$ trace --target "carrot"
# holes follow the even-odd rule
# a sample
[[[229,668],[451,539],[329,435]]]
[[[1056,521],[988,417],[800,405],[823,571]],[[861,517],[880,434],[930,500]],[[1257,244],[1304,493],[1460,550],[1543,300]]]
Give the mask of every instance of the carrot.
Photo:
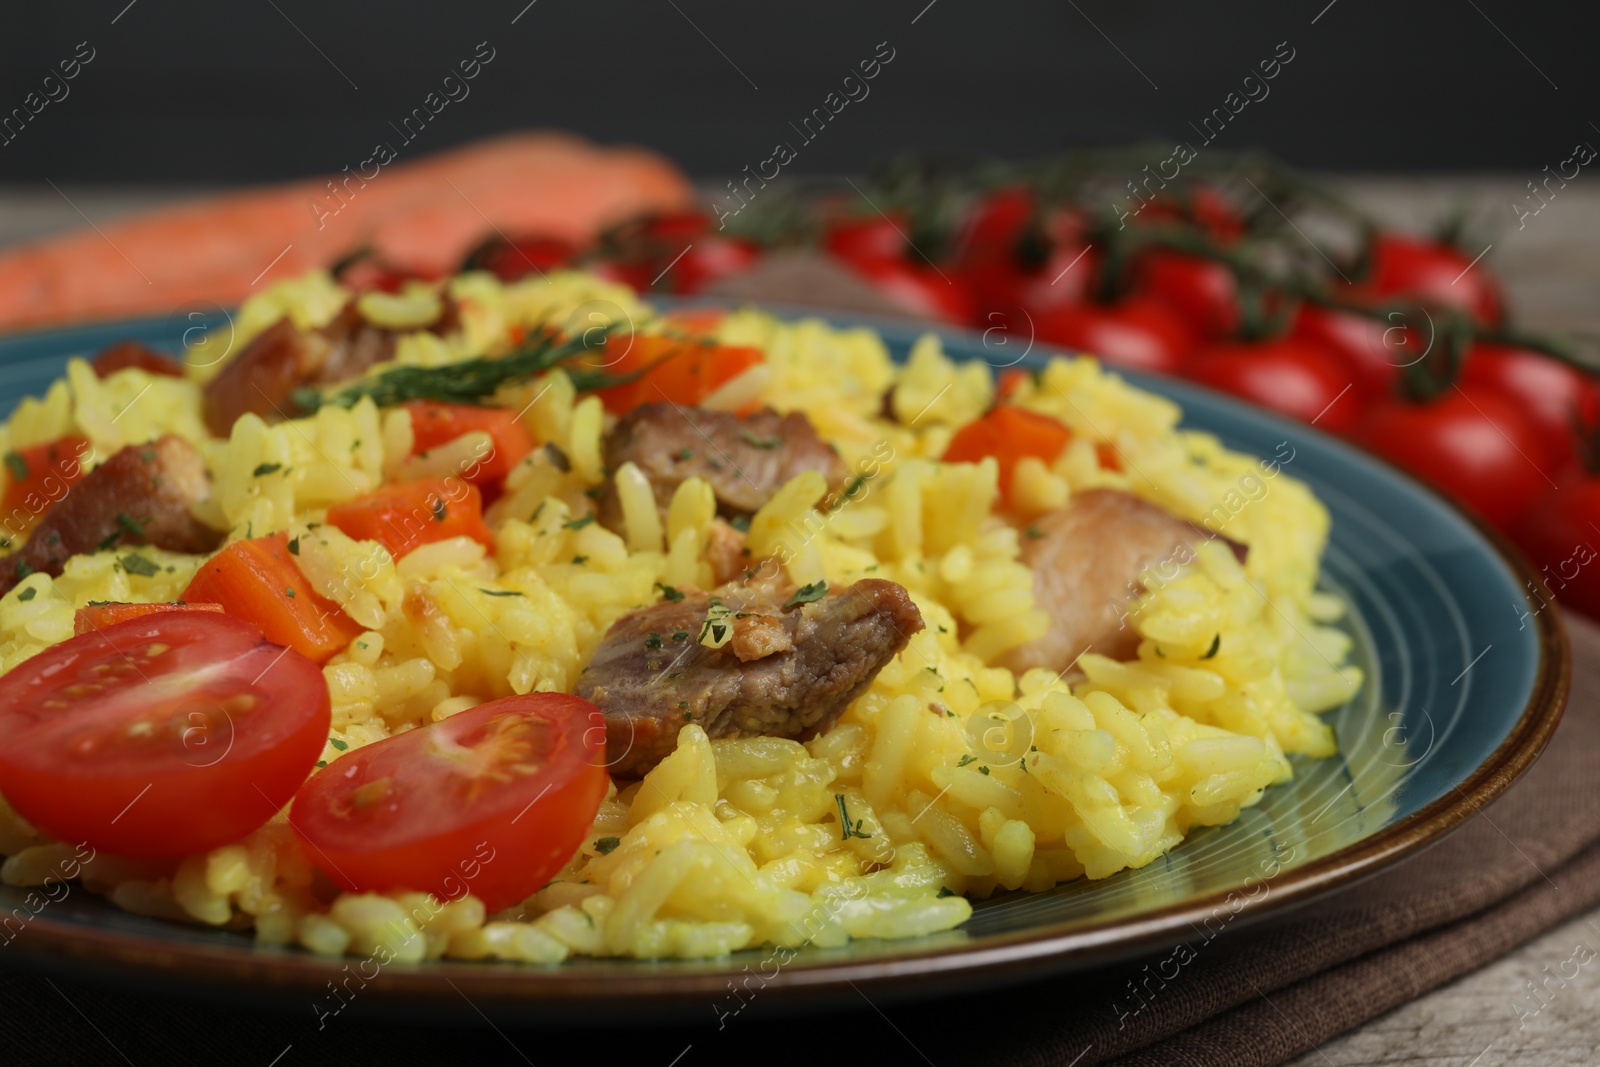
[[[234,303],[274,282],[331,264],[355,246],[370,244],[381,258],[424,274],[449,274],[491,226],[508,232],[539,233],[585,245],[607,225],[642,213],[678,209],[691,201],[688,181],[663,158],[639,149],[597,147],[569,134],[515,133],[415,160],[398,136],[392,144],[396,160],[377,168],[352,158],[348,172],[332,180],[321,177],[196,201],[25,245],[0,255],[0,326],[11,327],[145,313],[166,313],[189,302]]]
[[[185,601],[144,603],[102,602],[90,601],[88,605],[76,611],[74,621],[74,635],[81,635],[103,629],[121,622],[144,617],[158,613],[177,611],[224,612],[222,605],[215,603],[189,603]]]
[[[189,603],[216,603],[227,613],[254,623],[271,642],[291,647],[320,664],[344,648],[364,629],[344,614],[336,603],[315,593],[292,558],[297,549],[284,532],[269,536],[231,543],[199,569],[181,598]]]
[[[81,436],[69,435],[47,443],[8,452],[4,454],[5,490],[0,500],[0,542],[11,542],[28,532],[54,503],[60,500],[83,475],[82,461],[93,451],[90,442]]]
[[[943,456],[945,462],[975,462],[987,456],[995,456],[999,465],[999,483],[1002,499],[1009,503],[1016,466],[1024,457],[1036,457],[1048,465],[1055,461],[1073,437],[1071,429],[1053,418],[1007,404],[1000,404],[980,418],[965,426],[954,435]]]
[[[379,541],[396,560],[422,545],[458,536],[467,536],[493,549],[493,536],[482,518],[482,497],[476,485],[453,477],[386,485],[368,495],[330,507],[326,520],[354,539]]]
[[[667,401],[688,406],[698,405],[720,387],[763,360],[760,350],[748,347],[719,345],[707,340],[635,334],[618,337],[615,343],[624,347],[621,356],[612,353],[610,340],[593,361],[608,372],[618,376],[643,372],[640,377],[628,383],[600,390],[598,394],[607,410],[619,415],[645,403]]]
[[[512,411],[503,408],[441,403],[429,401],[412,401],[403,405],[411,414],[414,455],[422,455],[467,433],[476,431],[488,434],[493,447],[457,474],[475,485],[498,482],[536,445],[533,437]]]

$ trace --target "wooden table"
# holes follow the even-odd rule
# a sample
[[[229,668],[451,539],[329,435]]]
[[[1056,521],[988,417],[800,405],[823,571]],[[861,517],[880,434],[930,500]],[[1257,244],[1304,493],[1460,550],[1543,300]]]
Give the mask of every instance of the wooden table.
[[[1526,1014],[1530,989],[1581,946],[1600,954],[1600,909],[1556,929],[1485,968],[1339,1038],[1295,1061],[1292,1067],[1494,1067],[1517,1064],[1563,1067],[1600,1063],[1600,959],[1585,967],[1534,1015]],[[1457,205],[1468,209],[1495,268],[1507,282],[1519,322],[1538,329],[1600,329],[1600,187],[1574,180],[1535,215],[1519,218],[1513,203],[1525,211],[1536,205],[1525,184],[1538,174],[1444,179],[1396,178],[1341,179],[1337,184],[1384,219],[1402,227],[1426,229]],[[184,195],[180,189],[133,191],[65,186],[63,194],[51,189],[0,189],[0,246],[82,225],[85,216],[97,223]]]

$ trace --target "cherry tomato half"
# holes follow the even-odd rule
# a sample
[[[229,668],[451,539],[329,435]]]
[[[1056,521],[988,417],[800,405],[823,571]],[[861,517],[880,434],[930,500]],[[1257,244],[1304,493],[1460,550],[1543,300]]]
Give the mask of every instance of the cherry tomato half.
[[[312,777],[295,797],[290,819],[295,830],[309,846],[307,856],[341,887],[351,892],[411,889],[453,900],[471,892],[492,912],[517,904],[545,884],[573,855],[589,829],[607,786],[604,721],[595,705],[568,694],[537,693],[500,699],[352,751]]]
[[[1356,438],[1367,447],[1452,496],[1502,530],[1509,531],[1529,505],[1549,487],[1554,470],[1539,429],[1516,403],[1498,394],[1473,386],[1454,386],[1429,403],[1418,404],[1396,401],[1373,408],[1357,431]]]
[[[331,717],[328,687],[318,667],[299,653],[268,642],[257,627],[222,614],[199,611],[162,611],[69,639],[36,655],[0,678],[0,792],[23,817],[60,840],[128,856],[177,856],[202,852],[242,838],[276,813],[305,781],[326,741]]]
[[[1360,395],[1354,390],[1353,377],[1338,355],[1312,342],[1287,337],[1276,340],[1219,344],[1196,353],[1186,373],[1194,380],[1333,433],[1345,433],[1357,423],[1361,412]]]

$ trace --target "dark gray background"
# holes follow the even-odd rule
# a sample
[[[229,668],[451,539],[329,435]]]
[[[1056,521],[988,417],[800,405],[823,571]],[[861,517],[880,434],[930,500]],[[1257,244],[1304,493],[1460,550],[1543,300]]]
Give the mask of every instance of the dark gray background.
[[[757,163],[882,40],[897,50],[865,101],[851,105],[799,156],[795,173],[851,172],[904,148],[1024,157],[1068,146],[1182,137],[1283,40],[1297,51],[1264,100],[1247,107],[1216,142],[1222,148],[1266,147],[1305,167],[1365,170],[1532,169],[1561,162],[1579,139],[1600,139],[1595,127],[1597,5],[1576,0],[1514,4],[1507,0],[1183,2],[1179,0],[1036,0],[1007,4],[950,0],[833,0],[775,5],[746,0],[538,0],[511,24],[527,0],[476,4],[399,0],[360,4],[303,1],[97,0],[93,3],[8,5],[0,38],[0,113],[7,113],[83,40],[97,51],[63,101],[51,104],[0,153],[0,181],[256,181],[354,165],[481,40],[497,51],[466,100],[445,108],[414,146],[427,151],[500,130],[542,124],[659,148],[697,176],[717,180]]]

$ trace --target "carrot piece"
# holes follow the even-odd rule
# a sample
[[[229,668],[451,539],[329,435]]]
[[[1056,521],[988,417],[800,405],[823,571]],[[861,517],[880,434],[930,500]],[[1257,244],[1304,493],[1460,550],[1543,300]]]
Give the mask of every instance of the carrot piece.
[[[1001,404],[955,433],[943,457],[945,462],[975,462],[987,456],[994,456],[999,464],[999,484],[1002,498],[1009,504],[1016,466],[1024,457],[1036,457],[1048,465],[1056,460],[1074,435],[1069,428],[1055,419],[1011,405]]]
[[[274,643],[291,647],[320,664],[344,648],[364,629],[343,613],[338,604],[315,593],[293,559],[291,546],[286,533],[231,543],[200,568],[181,598],[190,603],[218,603],[225,612],[253,623]]]
[[[1004,370],[1000,373],[996,390],[998,398],[1003,401],[1011,398],[1031,376],[1031,372],[1025,369],[1013,367]]]
[[[139,603],[113,602],[92,602],[76,611],[74,622],[75,636],[104,629],[117,623],[158,613],[177,611],[224,612],[222,605],[215,603],[189,603],[185,601],[169,602]]]
[[[70,435],[45,443],[5,453],[6,489],[0,503],[0,523],[4,528],[0,540],[13,540],[26,533],[54,503],[61,499],[83,475],[82,461],[93,451],[90,442],[81,436]]]
[[[403,405],[411,414],[413,437],[413,455],[424,454],[469,432],[478,431],[489,434],[492,448],[456,474],[460,477],[477,485],[499,481],[525,456],[535,448],[535,439],[511,411],[504,408],[439,403],[428,401],[412,401]]]
[[[752,347],[719,345],[710,341],[635,334],[621,337],[615,342],[626,346],[620,356],[610,351],[611,341],[593,361],[611,374],[622,375],[642,372],[641,377],[629,383],[600,390],[598,394],[606,408],[614,414],[622,414],[645,403],[667,401],[686,406],[698,405],[723,385],[763,361],[762,352]]]
[[[495,541],[482,516],[482,495],[476,486],[460,479],[448,478],[388,484],[368,495],[330,507],[326,520],[354,539],[379,541],[396,560],[422,545],[457,536],[468,536],[492,549]]]

